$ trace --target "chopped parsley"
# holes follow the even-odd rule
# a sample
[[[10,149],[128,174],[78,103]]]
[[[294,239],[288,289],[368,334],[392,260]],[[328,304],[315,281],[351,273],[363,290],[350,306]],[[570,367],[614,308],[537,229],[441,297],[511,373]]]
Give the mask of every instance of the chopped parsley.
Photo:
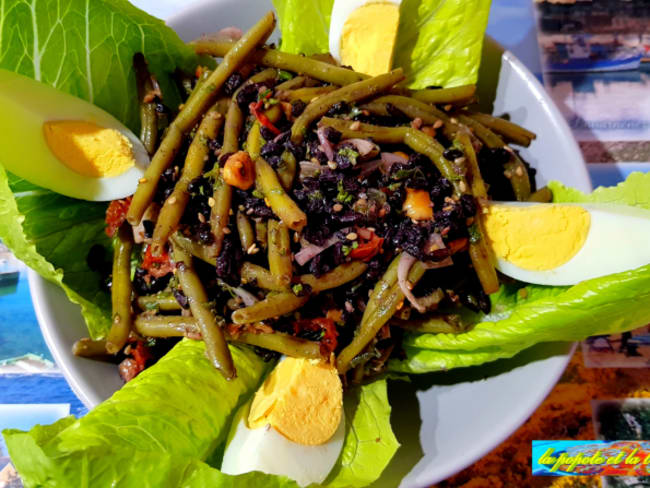
[[[349,147],[344,147],[340,149],[339,148],[338,155],[339,155],[348,159],[350,162],[352,166],[356,166],[357,162],[357,158],[359,157],[359,153],[353,149]]]
[[[342,180],[341,182],[340,180],[337,185],[338,193],[335,199],[337,201],[341,203],[348,204],[352,203],[354,200],[354,195],[351,194],[344,189]]]

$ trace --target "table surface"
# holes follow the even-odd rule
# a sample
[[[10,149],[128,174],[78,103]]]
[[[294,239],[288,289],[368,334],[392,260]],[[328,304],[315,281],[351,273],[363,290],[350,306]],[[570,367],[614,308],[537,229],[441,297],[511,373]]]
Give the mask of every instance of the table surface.
[[[51,362],[51,357],[40,334],[29,294],[25,268],[19,263],[13,263],[8,255],[3,255],[0,250],[0,271],[11,265],[19,270],[18,282],[0,288],[0,430],[5,427],[28,428],[37,423],[49,423],[67,414],[83,415],[86,410],[69,388],[63,378],[54,366],[45,373],[27,374],[31,368],[41,368],[43,360]],[[488,26],[488,33],[508,49],[514,53],[542,80],[542,71],[533,1],[524,0],[494,0]],[[634,162],[616,160],[603,163],[604,158],[592,159],[588,162],[599,163],[589,165],[589,170],[595,185],[610,185],[619,182],[632,171],[650,171],[648,158],[639,158]],[[174,0],[131,0],[134,4],[156,16],[165,19],[178,10],[178,2]],[[12,417],[6,410],[3,415],[2,404],[33,404],[21,407],[22,415]],[[22,356],[28,353],[36,355],[32,358],[23,358],[22,363],[13,369],[1,360]],[[465,471],[473,476],[482,476],[480,463]],[[0,439],[0,471],[3,467],[6,451]],[[555,392],[540,409],[539,416],[554,400]],[[592,154],[589,143],[580,141],[587,155]],[[462,474],[453,483],[446,486],[460,486],[463,482]],[[547,78],[547,87],[554,90],[555,84]],[[613,143],[605,145],[612,154],[615,150]],[[184,2],[188,6],[198,0]],[[22,334],[13,333],[19,327]],[[510,447],[504,443],[501,449],[506,449]],[[3,372],[13,371],[12,375]],[[583,367],[574,364],[574,368]],[[586,396],[583,402],[589,402]],[[517,439],[518,433],[511,439]],[[583,370],[582,375],[587,377]]]

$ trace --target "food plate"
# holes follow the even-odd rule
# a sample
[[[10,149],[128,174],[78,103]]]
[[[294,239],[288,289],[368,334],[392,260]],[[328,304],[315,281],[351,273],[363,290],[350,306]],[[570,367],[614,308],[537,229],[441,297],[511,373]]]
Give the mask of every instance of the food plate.
[[[435,483],[452,475],[484,455],[510,435],[536,408],[556,382],[568,362],[572,347],[566,343],[553,343],[536,346],[509,360],[503,360],[477,367],[417,377],[410,383],[396,381],[391,383],[392,426],[402,446],[376,486],[422,487]],[[555,179],[583,191],[589,191],[591,186],[583,159],[567,125],[537,79],[510,52],[505,52],[489,39],[485,46],[479,84],[479,93],[485,109],[498,115],[508,113],[513,121],[536,132],[539,136],[530,148],[522,150],[523,157],[537,169],[539,184]],[[29,281],[37,317],[49,348],[71,386],[86,406],[93,407],[111,395],[122,383],[115,366],[75,357],[71,353],[72,343],[87,333],[77,305],[69,303],[62,290],[30,272]],[[233,24],[246,29],[272,7],[269,0],[213,0],[195,5],[170,19],[169,23],[186,41]]]

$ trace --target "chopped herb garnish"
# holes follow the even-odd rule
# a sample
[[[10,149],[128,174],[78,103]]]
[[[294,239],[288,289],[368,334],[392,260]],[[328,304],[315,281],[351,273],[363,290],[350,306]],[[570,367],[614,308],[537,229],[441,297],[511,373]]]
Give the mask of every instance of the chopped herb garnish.
[[[344,189],[342,181],[339,181],[337,185],[338,193],[335,199],[337,201],[341,203],[349,204],[350,202],[351,204],[354,199],[354,195],[351,194]]]
[[[292,286],[292,290],[295,295],[300,295],[300,294],[303,290],[303,285],[299,283]]]
[[[287,71],[281,70],[278,74],[278,79],[281,81],[287,81],[294,78],[294,75],[291,73]]]
[[[349,147],[344,147],[340,149],[339,148],[338,154],[348,159],[350,162],[352,166],[356,166],[357,162],[357,158],[359,157],[359,153],[353,149]]]
[[[482,237],[479,227],[477,223],[473,223],[468,229],[470,243],[474,244],[480,241]]]
[[[252,196],[256,197],[254,198],[263,199],[264,197],[264,195],[258,190],[256,189],[252,191]]]

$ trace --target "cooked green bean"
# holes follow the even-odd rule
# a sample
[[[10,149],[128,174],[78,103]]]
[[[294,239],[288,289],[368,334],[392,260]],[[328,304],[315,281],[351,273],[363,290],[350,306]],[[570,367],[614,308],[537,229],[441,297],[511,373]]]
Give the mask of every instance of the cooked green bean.
[[[235,324],[246,324],[263,321],[272,318],[287,314],[296,310],[303,306],[308,300],[308,296],[302,297],[296,296],[292,291],[285,292],[272,292],[264,299],[250,306],[234,311],[232,315],[232,319]]]
[[[438,315],[415,321],[411,320],[406,320],[392,319],[389,325],[399,327],[413,332],[437,334],[441,333],[458,334],[467,331],[467,325],[462,322],[460,315],[451,314],[447,315]]]
[[[383,293],[381,301],[375,300],[376,304],[376,308],[366,308],[361,322],[350,344],[343,349],[337,358],[337,368],[340,374],[346,373],[350,368],[350,361],[361,352],[376,335],[379,331],[392,317],[404,299],[404,295],[399,286],[399,283],[395,283],[387,291]],[[409,282],[414,285],[420,280],[426,269],[420,262],[416,262],[411,268],[408,277]]]
[[[331,127],[342,133],[342,138],[370,138],[379,143],[394,144],[398,144],[403,143],[407,127],[387,127],[351,121],[337,118],[323,117],[319,122],[319,126],[326,126]]]
[[[484,143],[488,148],[506,148],[511,154],[510,161],[504,165],[505,173],[511,184],[517,201],[526,201],[529,197],[531,192],[529,175],[525,165],[521,160],[498,135],[474,119],[464,114],[457,115],[459,121],[471,129],[476,137]]]
[[[465,153],[465,163],[468,170],[468,179],[472,195],[478,199],[477,211],[474,217],[475,232],[471,235],[469,247],[469,254],[475,271],[486,294],[496,293],[500,289],[498,278],[489,246],[485,238],[485,231],[482,218],[481,201],[486,200],[488,196],[486,187],[481,175],[476,155],[469,134],[459,130],[455,144]]]
[[[188,150],[184,165],[179,179],[170,195],[165,201],[160,211],[153,234],[152,243],[154,253],[158,254],[167,241],[169,237],[177,228],[184,213],[190,198],[188,190],[189,185],[193,180],[201,175],[210,151],[209,143],[216,138],[223,123],[223,116],[213,107],[204,117],[200,124],[197,132]]]
[[[443,105],[444,104],[464,105],[472,101],[476,92],[476,85],[464,85],[450,88],[432,89],[415,90],[408,93],[411,97],[426,103]]]
[[[551,202],[553,200],[553,196],[552,191],[546,186],[542,188],[531,194],[528,200],[532,202],[547,203]]]
[[[277,85],[275,88],[276,93],[281,91],[292,90],[300,88],[304,86],[307,79],[305,76],[296,76],[292,78]]]
[[[388,73],[384,74],[348,85],[326,94],[319,97],[308,105],[300,116],[295,120],[291,130],[291,140],[295,143],[302,143],[307,129],[313,121],[322,116],[336,103],[343,102],[347,103],[361,101],[375,96],[387,90],[394,85],[404,79],[403,70],[399,68]]]
[[[281,100],[291,102],[299,100],[305,103],[310,103],[316,98],[334,91],[340,87],[333,85],[325,85],[327,86],[309,87],[292,90],[276,91],[276,97]]]
[[[216,163],[214,168],[205,176],[214,178],[213,202],[210,218],[210,222],[214,240],[211,246],[211,253],[214,258],[219,257],[225,236],[224,230],[229,224],[232,201],[233,188],[224,181],[219,171],[221,166]],[[239,151],[239,138],[243,127],[244,115],[237,101],[237,97],[241,90],[248,85],[266,81],[277,77],[277,69],[267,69],[251,77],[236,90],[231,99],[226,116],[224,131],[224,138],[221,151],[222,156]]]
[[[268,241],[268,229],[267,222],[261,219],[255,219],[255,229],[256,239],[259,245],[262,250],[266,250]]]
[[[189,238],[184,236],[180,232],[176,232],[170,239],[173,239],[177,245],[184,249],[186,253],[188,253],[197,258],[213,266],[216,266],[216,259],[212,254],[212,248],[208,246],[199,243]]]
[[[226,80],[246,59],[255,48],[265,42],[275,27],[275,15],[270,11],[238,41],[234,45],[224,58],[222,63],[211,73],[204,83],[197,86],[197,93],[186,102],[178,115],[171,124],[165,137],[145,173],[134,195],[127,214],[127,220],[132,225],[138,225],[146,209],[153,199],[160,178],[164,170],[170,165],[181,146],[185,134],[190,131],[200,117],[214,100]]]
[[[174,316],[164,315],[158,316],[142,315],[138,315],[134,323],[136,331],[141,335],[145,337],[183,337],[189,335],[193,335],[197,336],[201,334],[198,322],[194,317]]]
[[[297,162],[295,156],[289,151],[284,151],[281,157],[281,161],[277,169],[277,174],[282,186],[287,192],[291,190],[297,170]]]
[[[458,130],[458,125],[452,121],[449,115],[428,104],[406,96],[394,95],[385,95],[361,106],[360,109],[365,109],[375,114],[383,116],[392,116],[393,114],[388,110],[388,106],[391,105],[400,112],[412,119],[420,119],[424,124],[429,125],[436,126],[442,123],[441,129],[446,137],[451,140],[453,139]]]
[[[443,155],[444,151],[444,147],[433,138],[421,131],[409,128],[405,131],[404,141],[411,149],[428,157],[444,177],[448,179],[452,184],[456,195],[459,196],[467,192],[467,185],[465,181],[464,169],[462,164],[447,160]]]
[[[309,274],[300,276],[300,282],[310,286],[313,293],[316,293],[331,289],[336,288],[352,281],[362,275],[366,270],[368,265],[361,261],[352,261],[352,262],[341,264],[329,272],[324,274],[317,278],[313,274]]]
[[[140,296],[137,299],[137,303],[139,308],[144,311],[154,310],[169,311],[174,311],[181,310],[181,306],[171,292],[160,292],[156,294]]]
[[[395,144],[404,143],[416,151],[428,157],[444,177],[448,179],[453,185],[457,195],[463,194],[464,175],[459,165],[447,160],[443,155],[444,147],[433,138],[418,130],[407,127],[387,127],[355,122],[346,121],[342,119],[323,117],[320,122],[320,126],[328,126],[339,130],[344,138],[372,138],[375,142]]]
[[[232,187],[226,183],[220,174],[215,180],[213,187],[212,207],[210,217],[210,222],[213,235],[213,242],[210,248],[210,255],[212,259],[216,259],[221,252],[225,235],[225,230],[228,226],[230,218],[232,199]]]
[[[227,380],[236,378],[236,373],[231,355],[222,330],[217,323],[215,316],[209,304],[209,300],[202,284],[192,265],[192,258],[182,247],[177,245],[172,237],[173,258],[176,264],[177,276],[181,287],[188,300],[189,306],[192,314],[197,321],[201,334],[206,345],[206,353],[213,366],[220,371]]]
[[[380,279],[376,284],[366,305],[365,313],[370,313],[383,301],[386,294],[398,280],[398,268],[400,259],[400,255],[397,255],[392,261]]]
[[[236,216],[236,225],[238,232],[242,249],[246,253],[255,243],[255,235],[250,221],[243,211],[238,210]]]
[[[367,75],[302,56],[283,52],[263,46],[250,56],[250,62],[309,76],[336,85],[345,85],[369,78]],[[234,46],[233,42],[213,41],[202,39],[190,43],[198,54],[207,54],[217,57],[224,57]]]
[[[343,86],[368,78],[370,76],[318,60],[263,47],[257,50],[250,58],[251,62],[309,76],[328,83]],[[472,100],[476,90],[475,84],[443,89],[427,89],[412,91],[407,90],[401,87],[395,87],[394,91],[398,94],[409,94],[415,98],[427,103],[445,104],[450,103],[455,105],[464,104]],[[200,39],[190,44],[198,54],[207,54],[217,57],[223,57],[233,48],[233,42],[225,41],[212,41],[208,39]]]
[[[260,131],[261,127],[259,121],[256,120],[251,127],[246,142],[246,150],[249,154],[250,158],[253,160],[257,159],[260,155],[261,150],[265,142],[261,135]],[[265,114],[271,123],[275,123],[279,120],[282,113],[279,105],[275,105],[265,111]]]
[[[282,283],[268,270],[258,265],[248,262],[244,262],[240,270],[240,276],[243,284],[254,284],[258,287],[263,289],[277,291],[283,291],[287,289],[287,284]]]
[[[320,343],[292,336],[283,332],[263,333],[255,333],[243,331],[236,334],[225,333],[227,341],[255,346],[274,351],[293,357],[300,357],[316,359],[321,358]],[[192,317],[172,316],[138,316],[135,321],[136,330],[145,337],[181,337],[189,335],[199,335],[200,331],[196,319]]]
[[[106,340],[93,340],[89,338],[83,338],[73,343],[72,351],[75,356],[100,360],[108,360],[113,358],[113,356],[109,355],[106,349]]]
[[[500,135],[509,141],[522,146],[528,147],[532,141],[536,138],[536,134],[514,123],[502,118],[483,113],[473,112],[467,112],[468,116]]]
[[[114,239],[113,244],[114,253],[113,257],[111,293],[112,311],[112,324],[106,340],[106,351],[111,354],[116,354],[124,347],[131,331],[132,323],[131,301],[132,297],[132,284],[130,276],[131,268],[131,255],[133,247],[133,233],[131,227],[125,223],[119,229],[117,235]]]
[[[271,219],[268,222],[268,259],[270,272],[279,284],[287,288],[291,282],[293,271],[291,251],[291,242],[288,227],[284,224],[275,220]]]
[[[292,357],[318,359],[322,357],[319,342],[298,338],[285,333],[278,332],[270,333],[261,333],[257,334],[248,332],[242,332],[236,335],[228,336],[230,341],[259,347],[277,352]]]
[[[262,158],[256,159],[256,183],[258,188],[268,201],[268,205],[286,226],[295,231],[300,231],[307,224],[307,218],[305,214],[285,191],[276,173],[270,165]]]
[[[156,105],[153,101],[153,96],[156,92],[153,80],[148,70],[146,61],[142,53],[135,53],[133,60],[136,76],[138,92],[138,97],[140,104],[140,116],[141,126],[140,139],[148,153],[152,155],[155,151],[157,143],[158,133],[158,117],[156,109]]]

